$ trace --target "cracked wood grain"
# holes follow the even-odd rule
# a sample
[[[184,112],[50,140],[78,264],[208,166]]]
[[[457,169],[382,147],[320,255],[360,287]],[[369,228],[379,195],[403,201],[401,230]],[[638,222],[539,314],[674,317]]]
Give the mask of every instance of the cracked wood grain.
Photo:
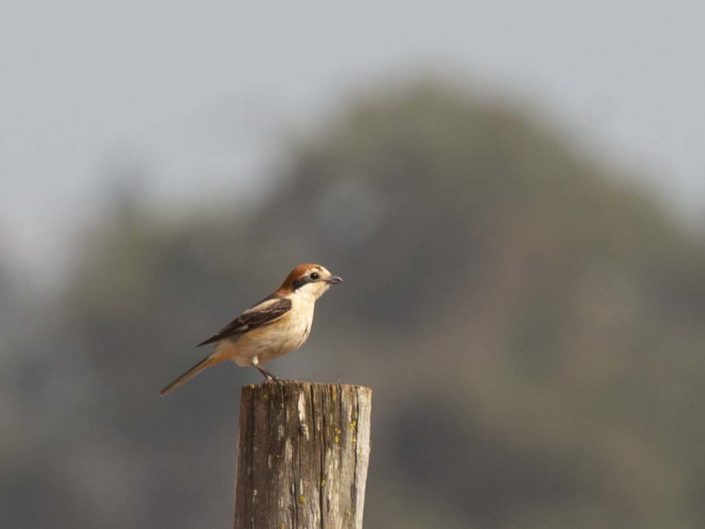
[[[274,383],[244,386],[241,393],[240,418],[235,503],[234,529],[362,529],[365,488],[370,449],[371,390],[365,387],[348,385],[318,384],[294,381],[281,381]]]

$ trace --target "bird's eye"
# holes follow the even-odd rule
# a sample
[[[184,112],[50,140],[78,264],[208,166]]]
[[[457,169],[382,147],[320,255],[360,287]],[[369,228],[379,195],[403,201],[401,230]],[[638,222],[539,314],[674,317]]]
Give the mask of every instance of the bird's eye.
[[[320,278],[320,274],[316,272],[312,272],[309,276],[311,280],[317,280]]]

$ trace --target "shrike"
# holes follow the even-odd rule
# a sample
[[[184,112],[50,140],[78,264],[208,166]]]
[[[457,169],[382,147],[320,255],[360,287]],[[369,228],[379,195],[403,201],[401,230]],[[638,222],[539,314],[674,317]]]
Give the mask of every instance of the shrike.
[[[278,289],[273,293],[248,309],[214,335],[198,344],[198,346],[214,344],[213,352],[160,391],[164,395],[184,384],[207,368],[229,359],[240,366],[253,366],[269,381],[277,379],[270,372],[259,365],[301,347],[308,338],[312,325],[315,303],[331,286],[343,282],[340,277],[332,275],[325,267],[315,264],[301,264],[292,270]]]

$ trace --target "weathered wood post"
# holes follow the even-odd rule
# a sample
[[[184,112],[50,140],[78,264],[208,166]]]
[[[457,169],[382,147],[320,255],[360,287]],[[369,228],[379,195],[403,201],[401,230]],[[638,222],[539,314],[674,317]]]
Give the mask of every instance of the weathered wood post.
[[[371,390],[361,386],[309,383],[294,381],[278,381],[274,383],[244,386],[241,393],[240,421],[235,502],[234,529],[361,529],[369,453]]]

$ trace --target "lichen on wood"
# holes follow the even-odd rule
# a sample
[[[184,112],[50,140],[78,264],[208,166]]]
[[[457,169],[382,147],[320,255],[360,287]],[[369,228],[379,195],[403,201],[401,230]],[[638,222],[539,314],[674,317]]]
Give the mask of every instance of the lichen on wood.
[[[305,383],[294,381],[280,381],[273,383],[246,386],[242,389],[241,398],[234,529],[361,529],[369,453],[371,390],[362,386]]]

